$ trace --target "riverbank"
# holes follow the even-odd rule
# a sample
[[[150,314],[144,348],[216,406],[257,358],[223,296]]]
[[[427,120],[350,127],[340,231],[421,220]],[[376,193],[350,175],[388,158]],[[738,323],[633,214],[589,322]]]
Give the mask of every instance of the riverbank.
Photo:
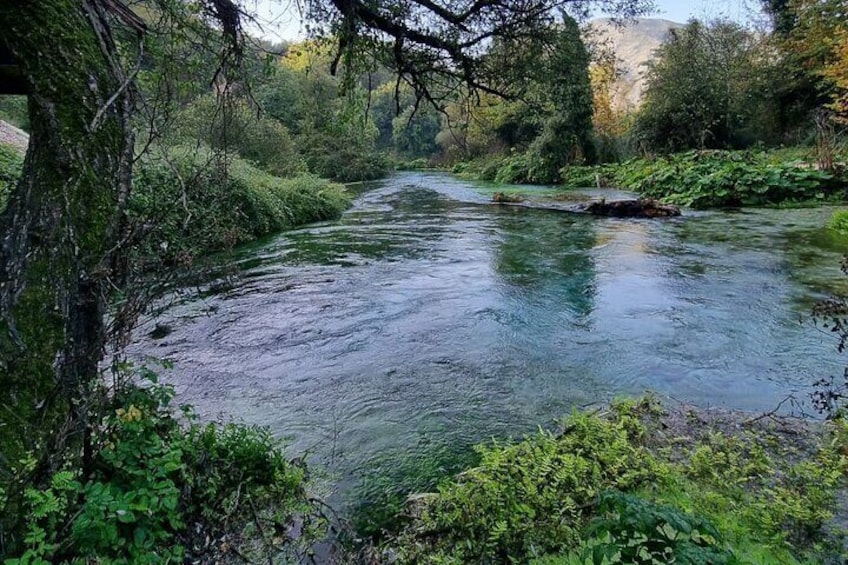
[[[84,414],[93,421],[84,462],[80,463],[81,449],[70,447],[47,456],[43,446],[67,442],[60,425],[52,422],[55,393],[52,380],[36,379],[29,364],[21,377],[1,373],[10,401],[0,419],[0,559],[23,556],[23,562],[66,562],[95,557],[133,563],[149,562],[149,556],[159,554],[162,560],[182,561],[182,556],[216,550],[207,545],[244,539],[248,547],[261,540],[275,555],[277,543],[255,534],[258,512],[277,516],[309,501],[300,486],[301,468],[288,465],[269,434],[256,433],[252,428],[224,425],[217,427],[185,426],[166,405],[171,393],[166,387],[135,390],[131,378],[115,374],[113,389],[93,390]],[[134,192],[127,210],[128,226],[137,239],[128,258],[143,275],[183,272],[199,257],[300,225],[339,217],[350,201],[343,186],[309,175],[284,179],[272,175],[237,157],[222,163],[206,151],[174,152],[156,158],[149,156],[134,168]],[[0,144],[0,210],[21,174],[23,156],[16,148]],[[45,320],[27,312],[22,331],[40,331]],[[132,289],[151,296],[161,288],[140,285]],[[241,532],[234,521],[242,521],[249,532]],[[281,500],[290,503],[287,510],[276,506]],[[250,498],[250,508],[238,502]],[[300,513],[297,528],[305,527]],[[43,301],[31,310],[41,312]]]
[[[144,224],[146,236],[141,244],[147,257],[154,261],[162,260],[169,264],[189,264],[196,258],[256,240],[264,236],[319,221],[337,219],[349,205],[351,200],[343,185],[306,173],[287,178],[278,177],[239,157],[216,156],[204,148],[174,147],[165,155],[153,155],[138,163],[134,175],[134,191],[130,214],[139,224]],[[26,144],[11,144],[0,141],[0,210],[5,208],[7,199],[22,172]]]
[[[803,563],[843,563],[845,556],[845,473],[848,467],[848,428],[845,421],[825,422],[777,415],[701,409],[683,404],[661,404],[650,396],[568,416],[553,430],[543,430],[519,442],[491,443],[478,446],[479,465],[441,483],[437,492],[410,497],[406,510],[398,516],[399,530],[368,555],[381,563],[457,563],[514,561],[548,565],[596,562],[604,555],[609,563]]]
[[[759,151],[693,151],[648,159],[631,159],[624,162],[594,166],[569,166],[561,169],[555,178],[537,178],[520,155],[509,157],[489,157],[454,166],[453,172],[463,177],[512,184],[554,184],[570,189],[591,187],[625,189],[669,203],[701,209],[748,206],[831,204],[846,201],[848,182],[844,167],[836,166],[828,170],[821,169],[798,153]]]
[[[410,492],[431,492],[437,482],[474,465],[472,445],[495,438],[517,437],[548,425],[576,406],[616,396],[635,396],[648,389],[706,406],[717,405],[753,412],[769,410],[788,394],[803,390],[824,375],[840,375],[845,362],[833,341],[805,322],[815,300],[846,292],[839,264],[848,244],[823,229],[831,209],[749,209],[740,213],[696,212],[679,221],[609,220],[490,205],[489,184],[464,182],[449,174],[405,173],[363,190],[339,222],[303,228],[240,249],[222,259],[240,275],[185,294],[157,319],[141,327],[129,354],[136,360],[154,356],[173,361],[174,371],[163,376],[177,388],[179,402],[193,404],[204,421],[226,416],[270,427],[275,436],[289,438],[292,455],[305,454],[333,475],[334,501],[345,515],[354,517],[360,532],[381,528]],[[151,335],[157,321],[174,328],[165,338]],[[586,200],[614,193],[590,190]]]
[[[178,147],[172,149],[167,157],[142,162],[136,170],[132,209],[136,216],[153,220],[153,230],[146,239],[148,255],[172,264],[189,264],[196,258],[256,240],[264,236],[319,221],[337,219],[350,204],[350,198],[342,185],[308,174],[285,178],[277,177],[238,157],[227,157],[225,161],[207,151]]]

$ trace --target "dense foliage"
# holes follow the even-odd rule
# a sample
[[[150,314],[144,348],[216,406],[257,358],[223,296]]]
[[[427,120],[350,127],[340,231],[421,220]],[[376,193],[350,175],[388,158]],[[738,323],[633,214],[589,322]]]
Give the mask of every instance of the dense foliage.
[[[644,99],[638,111],[633,133],[638,144],[650,151],[671,152],[692,149],[744,147],[755,141],[764,141],[770,127],[763,113],[769,91],[769,79],[772,69],[763,61],[767,55],[755,35],[736,24],[719,22],[708,25],[693,21],[681,29],[671,31],[669,40],[659,48],[655,58],[648,66],[646,77],[647,83]]]
[[[173,388],[157,384],[156,374],[144,369],[138,373],[139,385],[125,380],[100,406],[91,441],[92,461],[82,470],[72,459],[60,462],[45,484],[21,484],[23,497],[11,497],[11,492],[0,490],[0,504],[25,516],[25,547],[19,557],[8,556],[8,565],[91,562],[149,564],[200,560],[213,561],[229,554],[248,559],[303,555],[326,527],[308,496],[306,468],[289,462],[266,429],[230,424],[199,424],[190,411],[175,412],[171,404],[174,394]],[[296,523],[299,534],[294,536],[287,533]],[[27,465],[36,465],[36,459],[27,459]]]
[[[0,210],[5,209],[8,196],[22,174],[23,158],[17,149],[8,145],[0,143]]]
[[[651,401],[617,403],[608,415],[572,414],[555,432],[542,431],[520,442],[479,447],[481,458],[479,465],[440,485],[438,493],[416,499],[411,505],[412,519],[386,546],[403,563],[533,562],[538,565],[598,563],[794,563],[834,551],[824,526],[832,513],[834,496],[848,464],[840,434],[825,435],[808,461],[795,462],[792,446],[780,444],[780,439],[767,431],[741,431],[729,436],[705,427],[696,431],[696,441],[679,442],[661,432],[664,426],[659,407]]]
[[[55,0],[0,9],[8,43],[31,89],[29,104],[17,97],[0,99],[0,116],[32,131],[34,142],[26,164],[15,151],[0,145],[0,208],[6,208],[0,252],[0,386],[6,393],[0,414],[0,552],[16,563],[75,562],[159,563],[232,551],[249,558],[277,558],[280,545],[302,551],[314,532],[303,468],[288,463],[265,431],[235,426],[202,426],[173,416],[170,388],[122,382],[106,392],[100,382],[104,351],[120,352],[159,275],[198,256],[300,224],[337,217],[348,202],[342,187],[326,180],[353,181],[377,178],[388,170],[387,151],[415,164],[462,161],[455,170],[498,181],[620,186],[695,207],[755,205],[844,198],[844,175],[831,157],[821,169],[751,153],[692,153],[597,168],[579,166],[623,156],[622,146],[652,154],[686,149],[814,140],[827,153],[845,121],[846,21],[840,1],[794,0],[768,2],[776,24],[768,41],[729,23],[691,23],[671,39],[650,69],[646,103],[635,118],[615,115],[608,97],[614,75],[577,22],[585,3],[567,1],[574,13],[552,11],[562,2],[398,2],[357,0],[309,4],[312,31],[332,38],[279,46],[249,45],[235,5],[215,0],[148,0],[131,3],[138,15],[115,14],[117,2]],[[749,557],[787,559],[790,553],[811,553],[843,466],[843,444],[822,448],[806,464],[774,459],[756,441],[742,446],[720,436],[702,442],[676,460],[648,448],[646,425],[628,407],[619,407],[611,420],[575,414],[557,434],[546,432],[522,443],[480,449],[482,464],[444,487],[393,543],[403,560],[583,562],[600,554],[608,560],[727,560]],[[646,2],[598,2],[630,15],[642,13]]]
[[[371,92],[366,80],[365,86],[351,78],[346,85],[341,78],[330,75],[333,53],[331,43],[307,41],[289,46],[284,55],[275,62],[269,75],[256,78],[254,86],[259,104],[267,119],[283,126],[291,135],[297,149],[309,171],[319,176],[345,182],[373,179],[384,176],[388,169],[388,160],[378,149],[378,130],[374,123],[376,116],[369,108]],[[376,82],[371,87],[377,87],[382,83]],[[371,76],[364,69],[363,76]]]
[[[508,101],[485,96],[477,105],[464,100],[448,105],[445,126],[437,138],[448,160],[477,160],[487,162],[503,160],[496,174],[485,174],[502,182],[552,183],[557,181],[560,168],[569,164],[594,163],[596,156],[592,127],[593,97],[589,74],[590,54],[577,23],[573,18],[565,17],[563,23],[549,30],[550,39],[544,49],[539,46],[503,46],[513,49],[508,55],[526,64],[530,80],[521,84],[521,89]],[[496,51],[492,56],[496,57],[501,54]]]
[[[646,88],[639,106],[631,112],[620,108],[616,64],[602,48],[594,44],[590,32],[581,31],[591,55],[592,100],[588,103],[579,96],[581,107],[593,106],[593,148],[583,152],[590,165],[595,154],[603,163],[658,156],[691,150],[769,148],[782,145],[805,146],[811,149],[805,163],[837,175],[845,154],[844,142],[846,75],[845,48],[848,29],[841,1],[790,0],[782,2],[764,2],[767,13],[774,19],[771,33],[755,32],[729,20],[693,21],[671,32],[648,65]],[[571,184],[576,171],[538,165],[563,153],[548,146],[540,152],[527,151],[531,139],[540,132],[531,119],[532,112],[517,103],[496,103],[485,99],[479,104],[448,114],[456,124],[467,124],[458,137],[439,134],[448,160],[463,174],[506,183]],[[660,187],[654,195],[674,194],[679,202],[693,201],[700,206],[721,206],[739,202],[757,204],[809,198],[828,193],[828,179],[797,171],[794,162],[777,172],[739,167],[735,172],[725,167],[723,180],[696,189]],[[757,187],[758,195],[750,185],[760,173],[774,185]],[[701,169],[697,169],[680,182],[690,188]],[[677,159],[678,170],[696,161]],[[556,138],[561,140],[570,135],[560,126]],[[783,184],[798,184],[794,191]],[[756,169],[764,167],[760,162],[751,165]],[[567,165],[582,164],[572,159]]]
[[[779,80],[774,85],[774,93],[782,121],[789,127],[809,122],[810,116],[830,103],[835,105],[835,109],[838,113],[845,78],[844,55],[841,45],[848,28],[848,15],[841,0],[764,0],[765,7],[774,20],[774,30],[770,41],[779,54],[782,71]]]
[[[802,161],[789,160],[782,156],[764,152],[696,151],[652,159],[632,159],[622,163],[593,167],[570,167],[562,171],[563,185],[574,188],[599,186],[623,188],[638,192],[648,197],[662,199],[668,202],[698,208],[754,206],[815,202],[837,202],[845,200],[848,186],[843,172],[819,170]]]

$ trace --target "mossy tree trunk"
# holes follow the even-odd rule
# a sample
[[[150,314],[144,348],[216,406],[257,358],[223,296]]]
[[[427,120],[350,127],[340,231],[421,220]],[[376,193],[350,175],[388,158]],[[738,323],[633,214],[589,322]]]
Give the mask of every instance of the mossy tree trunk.
[[[22,178],[11,196],[0,226],[0,418],[0,482],[14,475],[9,467],[20,453],[33,453],[44,471],[50,468],[65,444],[81,446],[86,426],[82,414],[93,389],[106,342],[105,314],[108,303],[124,285],[126,206],[130,194],[134,144],[131,122],[134,103],[133,82],[126,77],[110,27],[104,0],[43,0],[0,3],[0,35],[19,63],[28,86],[31,135]]]

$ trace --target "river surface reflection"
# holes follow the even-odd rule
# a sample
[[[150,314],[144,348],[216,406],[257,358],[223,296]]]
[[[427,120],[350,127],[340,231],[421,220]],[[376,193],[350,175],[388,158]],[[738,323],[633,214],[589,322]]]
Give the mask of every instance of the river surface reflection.
[[[848,248],[822,229],[833,210],[817,209],[692,213],[667,221],[599,219],[544,211],[484,205],[489,188],[439,174],[407,173],[363,188],[352,207],[339,222],[309,226],[241,249],[232,258],[240,276],[232,283],[190,295],[144,326],[131,354],[170,359],[176,366],[165,378],[176,385],[180,401],[192,403],[204,418],[222,416],[265,425],[332,472],[342,500],[362,508],[386,508],[381,501],[388,494],[428,487],[431,479],[469,461],[469,446],[485,439],[521,435],[579,406],[649,389],[697,404],[756,410],[771,408],[790,392],[804,395],[810,382],[842,370],[834,342],[806,319],[812,302],[845,287],[838,263]],[[174,332],[159,341],[144,336],[156,322],[171,324]]]

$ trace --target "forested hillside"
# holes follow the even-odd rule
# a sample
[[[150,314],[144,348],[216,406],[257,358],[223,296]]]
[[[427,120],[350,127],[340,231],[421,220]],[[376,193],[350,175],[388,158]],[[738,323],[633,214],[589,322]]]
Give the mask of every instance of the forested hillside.
[[[591,29],[600,35],[598,39],[607,45],[616,61],[617,75],[612,94],[614,109],[618,111],[635,111],[642,101],[646,84],[644,76],[648,63],[654,60],[657,50],[669,39],[671,30],[681,28],[683,24],[661,19],[642,18],[631,22],[618,22],[607,19],[593,20],[590,25]]]

